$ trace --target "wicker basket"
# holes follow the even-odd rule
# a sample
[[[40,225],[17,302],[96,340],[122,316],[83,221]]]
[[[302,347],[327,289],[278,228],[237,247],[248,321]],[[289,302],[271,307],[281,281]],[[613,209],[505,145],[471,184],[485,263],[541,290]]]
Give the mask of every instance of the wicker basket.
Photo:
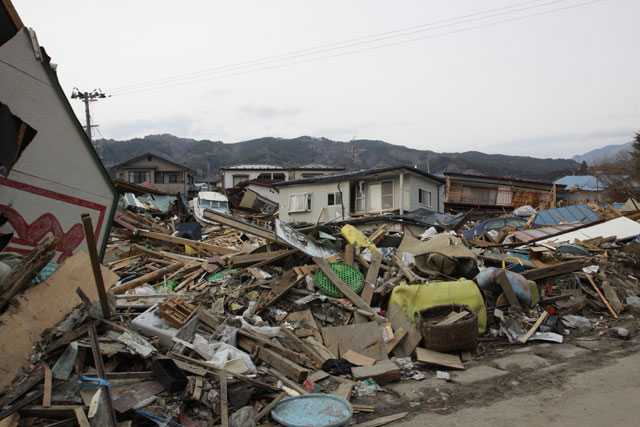
[[[446,304],[421,310],[415,313],[415,321],[418,329],[422,335],[425,347],[435,351],[446,352],[455,351],[472,350],[476,348],[478,340],[478,319],[477,315],[468,305],[454,304]],[[430,324],[429,320],[446,316],[453,311],[460,312],[465,310],[471,314],[451,324],[438,326],[434,324]]]

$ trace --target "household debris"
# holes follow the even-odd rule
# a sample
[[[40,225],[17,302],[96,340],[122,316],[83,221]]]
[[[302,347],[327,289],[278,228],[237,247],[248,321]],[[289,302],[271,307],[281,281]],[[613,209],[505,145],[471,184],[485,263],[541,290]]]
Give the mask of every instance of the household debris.
[[[98,423],[209,425],[264,425],[284,417],[285,405],[303,397],[334,396],[352,421],[375,425],[407,415],[403,412],[393,415],[368,399],[396,382],[433,380],[456,382],[456,372],[464,371],[469,363],[487,358],[486,347],[524,346],[541,341],[558,343],[606,333],[623,341],[635,337],[638,329],[629,327],[628,316],[638,316],[640,253],[614,234],[566,241],[535,240],[524,244],[514,238],[516,230],[506,231],[501,240],[461,239],[450,228],[471,228],[473,223],[448,225],[444,232],[426,232],[421,238],[408,231],[391,230],[385,225],[369,233],[351,224],[321,224],[297,230],[275,219],[272,229],[204,208],[203,216],[212,222],[201,229],[200,238],[174,236],[178,223],[173,217],[152,216],[140,209],[120,212],[114,223],[100,273],[106,291],[107,317],[101,303],[90,257],[80,252],[65,260],[53,274],[17,293],[0,319],[0,348],[4,355],[0,417],[37,418],[43,422]],[[628,240],[639,224],[632,220],[622,223],[621,237]],[[621,230],[606,225],[621,222],[614,219],[600,222],[603,230]],[[567,243],[585,251],[560,250]],[[439,391],[437,402],[446,399],[447,393]],[[405,402],[409,413],[416,404]]]

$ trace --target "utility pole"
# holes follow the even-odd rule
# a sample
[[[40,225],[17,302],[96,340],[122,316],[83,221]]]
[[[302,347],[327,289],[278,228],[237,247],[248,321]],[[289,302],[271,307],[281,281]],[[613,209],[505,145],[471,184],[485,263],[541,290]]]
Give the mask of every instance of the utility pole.
[[[93,142],[92,137],[92,132],[91,128],[97,126],[91,124],[90,103],[96,101],[101,98],[105,98],[108,96],[99,89],[95,89],[90,92],[81,92],[78,88],[74,88],[72,92],[71,99],[78,99],[82,100],[85,104],[86,130],[87,135],[90,141]]]

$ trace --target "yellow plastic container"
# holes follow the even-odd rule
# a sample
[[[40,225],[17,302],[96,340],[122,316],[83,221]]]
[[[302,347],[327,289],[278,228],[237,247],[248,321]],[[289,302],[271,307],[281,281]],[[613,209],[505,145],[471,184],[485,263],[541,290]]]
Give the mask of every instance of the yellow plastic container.
[[[457,281],[443,282],[432,282],[428,285],[398,285],[392,292],[389,302],[389,306],[395,302],[400,306],[403,311],[413,323],[415,312],[431,307],[446,304],[465,304],[471,307],[478,315],[478,329],[480,334],[485,333],[487,317],[486,309],[482,295],[477,285],[471,280],[462,279]]]

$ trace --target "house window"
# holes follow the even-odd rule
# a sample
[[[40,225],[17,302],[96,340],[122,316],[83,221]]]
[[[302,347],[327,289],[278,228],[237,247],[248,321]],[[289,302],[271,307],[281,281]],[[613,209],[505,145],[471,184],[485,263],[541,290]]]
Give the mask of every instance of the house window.
[[[432,205],[432,194],[430,191],[420,188],[418,191],[418,203],[426,206],[431,207]]]
[[[300,193],[296,194],[289,194],[289,206],[288,213],[299,212],[304,212],[311,211],[311,195],[308,193]]]
[[[178,173],[174,172],[170,172],[172,173],[168,173],[169,183],[177,183],[178,181]]]
[[[285,181],[285,174],[283,173],[274,173],[272,177],[273,180],[278,181]]]
[[[324,176],[323,175],[322,173],[304,173],[300,176],[302,176],[302,178],[311,178],[320,176]]]
[[[272,174],[270,173],[260,173],[257,178],[260,179],[271,180],[272,178]]]
[[[124,179],[124,175],[123,173],[119,173],[118,176],[119,179]]]
[[[233,175],[233,186],[235,186],[245,181],[249,180],[249,176],[247,175],[243,175],[237,174],[239,175]]]
[[[364,186],[364,182],[358,182],[355,187],[356,189],[355,193],[356,195],[356,212],[364,212],[365,210],[365,199]]]
[[[341,205],[342,203],[342,195],[339,191],[334,193],[329,193],[328,196],[328,200],[327,205],[330,206]]]
[[[382,208],[383,210],[388,209],[392,209],[394,204],[393,187],[393,181],[383,181],[381,184],[381,196]]]
[[[148,161],[152,161],[152,156],[150,155],[148,155],[147,158]]]
[[[154,177],[154,183],[164,183],[163,173],[161,172],[155,172]]]
[[[130,171],[129,174],[129,182],[136,183],[141,183],[146,181],[147,179],[147,175],[146,177],[147,172],[143,171]]]

